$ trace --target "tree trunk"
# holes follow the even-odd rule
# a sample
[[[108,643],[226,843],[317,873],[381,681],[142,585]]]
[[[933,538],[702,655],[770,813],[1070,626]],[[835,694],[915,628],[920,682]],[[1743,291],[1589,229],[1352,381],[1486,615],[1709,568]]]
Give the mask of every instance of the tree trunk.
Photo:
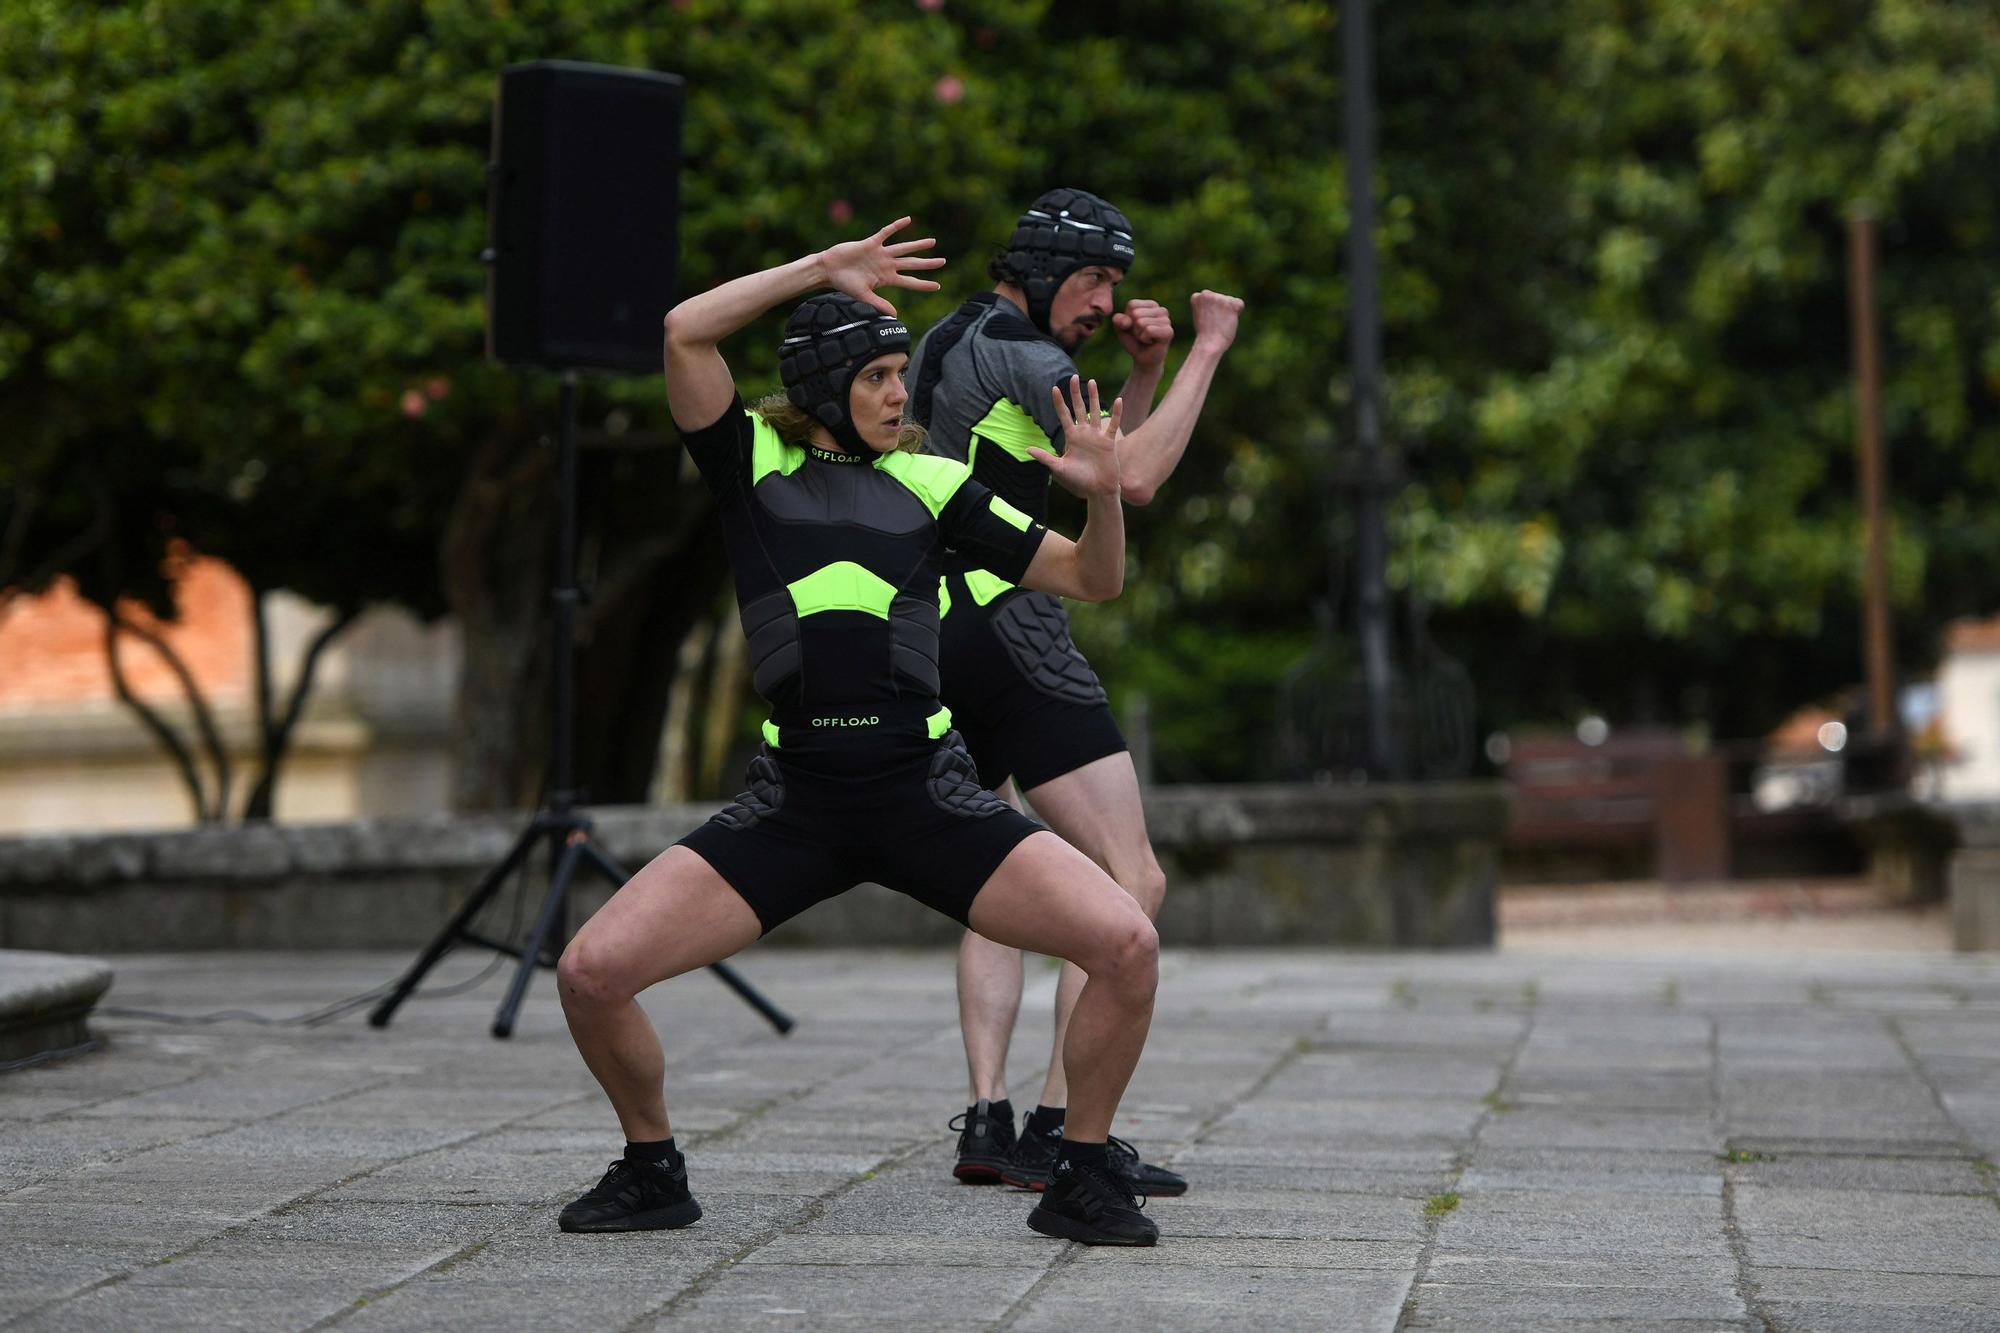
[[[599,803],[645,801],[652,780],[678,648],[691,627],[708,613],[727,574],[719,521],[706,489],[684,466],[679,441],[663,435],[611,438],[585,434],[580,442],[577,571],[584,598],[577,617],[576,780],[581,799]],[[492,809],[536,803],[550,763],[551,686],[550,605],[556,501],[551,454],[493,443],[477,462],[447,525],[442,558],[448,600],[460,622],[464,653],[455,742],[455,805],[461,809]]]
[[[642,803],[651,788],[681,644],[711,613],[721,581],[727,577],[719,519],[710,505],[697,517],[683,517],[678,533],[654,533],[639,556],[654,566],[630,595],[607,605],[601,588],[590,610],[587,640],[579,657],[578,733],[578,782],[589,800],[600,803]],[[733,623],[726,630],[741,635]]]
[[[503,437],[489,440],[472,463],[441,538],[440,562],[446,598],[460,625],[463,662],[454,721],[454,808],[467,811],[515,808],[535,802],[544,772],[547,726],[548,604],[553,511],[550,457],[534,445]]]

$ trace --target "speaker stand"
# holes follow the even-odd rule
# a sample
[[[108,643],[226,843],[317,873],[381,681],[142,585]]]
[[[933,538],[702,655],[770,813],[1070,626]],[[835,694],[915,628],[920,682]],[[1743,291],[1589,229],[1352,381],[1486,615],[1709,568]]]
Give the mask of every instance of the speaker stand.
[[[568,369],[562,373],[558,461],[558,530],[555,561],[553,635],[554,645],[553,782],[549,809],[534,816],[499,863],[490,869],[473,892],[369,1016],[371,1027],[386,1027],[398,1008],[445,953],[461,942],[487,947],[520,960],[507,994],[497,1010],[491,1029],[496,1039],[511,1036],[521,1002],[537,966],[553,968],[568,937],[568,897],[578,871],[586,866],[617,889],[631,877],[592,840],[593,821],[573,808],[572,731],[574,613],[581,596],[575,584],[576,472],[575,450],[576,372]],[[470,930],[470,923],[539,842],[549,844],[551,880],[530,936],[521,945],[494,939]],[[708,968],[783,1035],[795,1024],[727,963],[718,962]]]

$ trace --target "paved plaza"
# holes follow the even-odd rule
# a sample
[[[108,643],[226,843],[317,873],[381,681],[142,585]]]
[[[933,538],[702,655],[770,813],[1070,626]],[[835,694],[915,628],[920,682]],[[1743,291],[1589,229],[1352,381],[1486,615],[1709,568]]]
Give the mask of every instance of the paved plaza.
[[[556,1209],[598,1177],[620,1143],[612,1118],[567,1040],[548,976],[539,978],[511,1042],[486,1036],[501,983],[407,1005],[385,1032],[353,1013],[325,1026],[182,1025],[100,1016],[101,1051],[0,1076],[0,1324],[11,1329],[958,1329],[1971,1329],[2000,1327],[2000,958],[1916,954],[1340,954],[1325,952],[1169,952],[1153,1039],[1117,1130],[1193,1181],[1187,1197],[1152,1201],[1163,1239],[1154,1251],[1087,1250],[1028,1231],[1029,1194],[953,1183],[948,1120],[964,1103],[949,954],[753,950],[742,969],[802,1021],[784,1040],[707,974],[677,979],[647,997],[669,1055],[669,1101],[705,1218],[684,1232],[577,1237],[556,1231]],[[107,1006],[193,1013],[235,1008],[296,1015],[391,979],[403,954],[233,954],[121,957]],[[1033,1104],[1053,972],[1034,971],[1011,1076],[1016,1104]],[[438,969],[434,986],[473,976],[488,956],[467,952]]]

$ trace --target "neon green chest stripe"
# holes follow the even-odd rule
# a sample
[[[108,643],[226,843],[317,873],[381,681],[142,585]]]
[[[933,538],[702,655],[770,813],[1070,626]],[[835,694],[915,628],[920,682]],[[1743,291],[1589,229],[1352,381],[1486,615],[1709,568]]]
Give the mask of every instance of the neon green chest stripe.
[[[751,469],[752,486],[774,472],[782,476],[789,475],[803,465],[806,455],[802,447],[785,443],[776,430],[754,412],[746,412],[752,421],[753,435]]]
[[[1022,407],[1005,398],[995,403],[985,416],[972,429],[973,434],[991,441],[1012,457],[1023,462],[1033,461],[1028,448],[1033,447],[1055,452],[1054,445],[1047,434]]]
[[[825,611],[846,610],[865,612],[887,620],[896,590],[892,585],[858,564],[841,560],[823,567],[787,586],[799,616],[804,617]]]

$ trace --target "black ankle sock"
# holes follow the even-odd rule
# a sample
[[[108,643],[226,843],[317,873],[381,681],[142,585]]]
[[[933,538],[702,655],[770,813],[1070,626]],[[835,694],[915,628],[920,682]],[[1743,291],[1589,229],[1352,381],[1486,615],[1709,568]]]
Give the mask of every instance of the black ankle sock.
[[[1052,1170],[1056,1175],[1071,1170],[1091,1166],[1104,1167],[1107,1162],[1107,1142],[1092,1143],[1075,1141],[1065,1138],[1060,1142]]]
[[[1059,1136],[1063,1128],[1066,1115],[1066,1107],[1052,1107],[1039,1104],[1027,1118],[1026,1129],[1031,1132],[1044,1137]]]
[[[662,1140],[647,1142],[626,1141],[624,1157],[630,1161],[667,1163],[670,1167],[679,1165],[682,1157],[675,1145],[675,1138],[669,1137]]]
[[[1014,1110],[1009,1099],[1003,1098],[996,1100],[991,1100],[988,1105],[989,1115],[1012,1126],[1014,1122]]]

